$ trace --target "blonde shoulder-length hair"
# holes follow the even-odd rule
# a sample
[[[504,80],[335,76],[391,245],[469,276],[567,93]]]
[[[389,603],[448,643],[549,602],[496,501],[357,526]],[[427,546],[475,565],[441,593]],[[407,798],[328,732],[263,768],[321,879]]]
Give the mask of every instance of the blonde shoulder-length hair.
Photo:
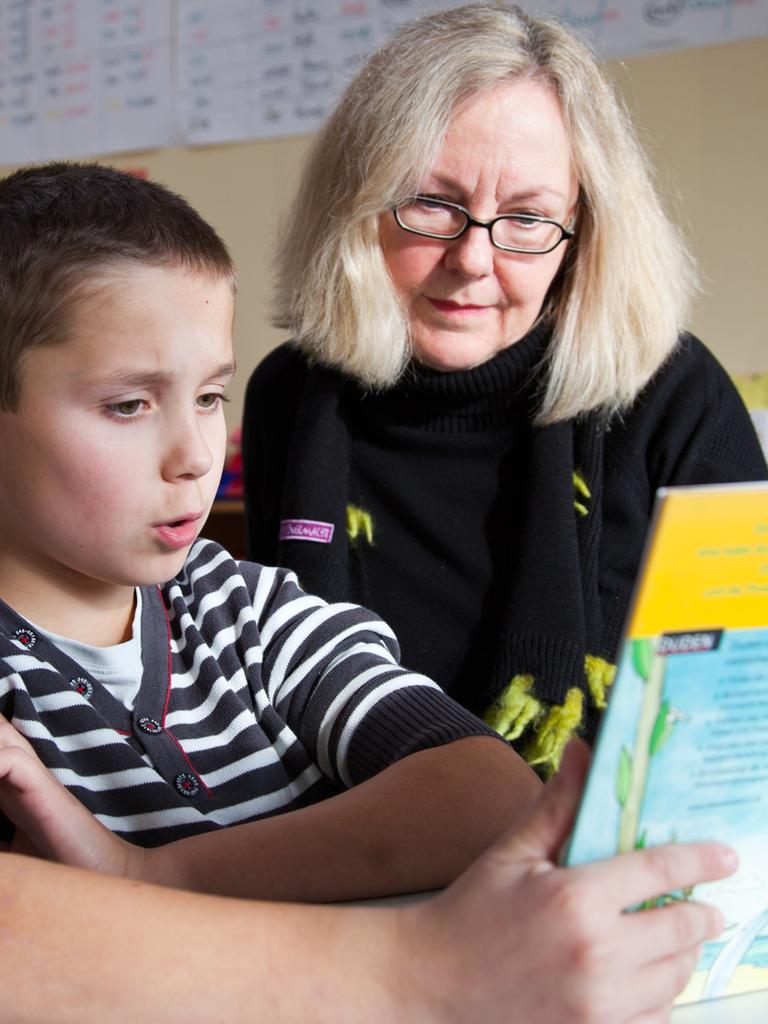
[[[539,316],[553,324],[537,421],[550,424],[597,408],[608,414],[627,407],[675,347],[696,282],[693,262],[683,239],[663,210],[645,157],[627,115],[588,47],[555,20],[531,17],[513,5],[472,4],[424,17],[398,31],[359,71],[313,143],[278,250],[275,324],[288,329],[308,357],[339,369],[371,390],[389,387],[398,379],[411,356],[408,322],[385,266],[378,233],[379,216],[418,188],[434,160],[456,108],[474,96],[522,76],[548,83],[559,96],[580,188],[576,233]]]

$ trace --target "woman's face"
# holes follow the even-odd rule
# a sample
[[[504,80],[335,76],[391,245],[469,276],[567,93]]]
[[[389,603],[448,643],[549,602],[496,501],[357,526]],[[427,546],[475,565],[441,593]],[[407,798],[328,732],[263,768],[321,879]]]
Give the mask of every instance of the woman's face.
[[[472,227],[456,241],[431,239],[403,231],[389,210],[380,218],[380,237],[387,268],[408,314],[416,356],[422,363],[442,371],[466,369],[483,363],[524,336],[536,320],[548,290],[566,253],[567,241],[545,255],[508,253],[493,247],[486,229]],[[551,88],[539,82],[523,79],[498,87],[464,104],[454,116],[434,165],[417,192],[461,204],[477,219],[487,220],[504,213],[529,213],[547,216],[568,227],[574,217],[579,187],[571,160],[570,146],[557,96]]]

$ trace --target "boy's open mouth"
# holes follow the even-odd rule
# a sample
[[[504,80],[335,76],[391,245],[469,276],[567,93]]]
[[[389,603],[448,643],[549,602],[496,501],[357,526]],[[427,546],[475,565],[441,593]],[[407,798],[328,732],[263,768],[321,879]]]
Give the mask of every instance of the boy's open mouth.
[[[187,547],[196,539],[201,513],[191,513],[176,519],[155,525],[153,531],[164,547],[175,550]]]

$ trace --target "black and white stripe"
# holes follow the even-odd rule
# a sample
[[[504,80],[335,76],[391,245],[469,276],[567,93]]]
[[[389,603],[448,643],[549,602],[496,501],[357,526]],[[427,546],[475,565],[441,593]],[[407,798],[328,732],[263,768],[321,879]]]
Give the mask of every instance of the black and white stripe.
[[[492,735],[484,725],[449,699],[433,681],[398,666],[399,647],[390,629],[373,614],[353,604],[329,604],[300,590],[293,572],[235,561],[215,543],[199,540],[180,575],[162,588],[143,588],[141,635],[143,675],[133,710],[128,710],[89,674],[43,636],[27,650],[13,633],[32,626],[0,601],[0,710],[33,744],[44,763],[108,828],[139,844],[148,846],[305,805],[358,783],[410,753],[469,735]],[[94,683],[92,695],[86,700],[69,683],[80,676]],[[161,723],[162,730],[154,734],[141,727],[142,719]]]

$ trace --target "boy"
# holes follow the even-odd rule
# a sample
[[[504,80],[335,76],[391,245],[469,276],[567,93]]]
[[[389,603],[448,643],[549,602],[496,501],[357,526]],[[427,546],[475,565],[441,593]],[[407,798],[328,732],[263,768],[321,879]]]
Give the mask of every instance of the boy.
[[[234,562],[218,545],[196,540],[213,501],[225,454],[224,400],[234,368],[231,339],[235,272],[223,242],[186,202],[159,186],[97,165],[55,164],[16,172],[0,184],[0,713],[31,742],[38,757],[102,824],[131,843],[120,842],[73,812],[77,825],[67,832],[63,814],[50,815],[54,834],[37,840],[47,854],[108,871],[217,893],[307,899],[340,899],[443,885],[496,835],[539,786],[533,774],[509,748],[426,679],[398,666],[395,636],[374,615],[352,605],[331,605],[303,593],[291,572]]]

